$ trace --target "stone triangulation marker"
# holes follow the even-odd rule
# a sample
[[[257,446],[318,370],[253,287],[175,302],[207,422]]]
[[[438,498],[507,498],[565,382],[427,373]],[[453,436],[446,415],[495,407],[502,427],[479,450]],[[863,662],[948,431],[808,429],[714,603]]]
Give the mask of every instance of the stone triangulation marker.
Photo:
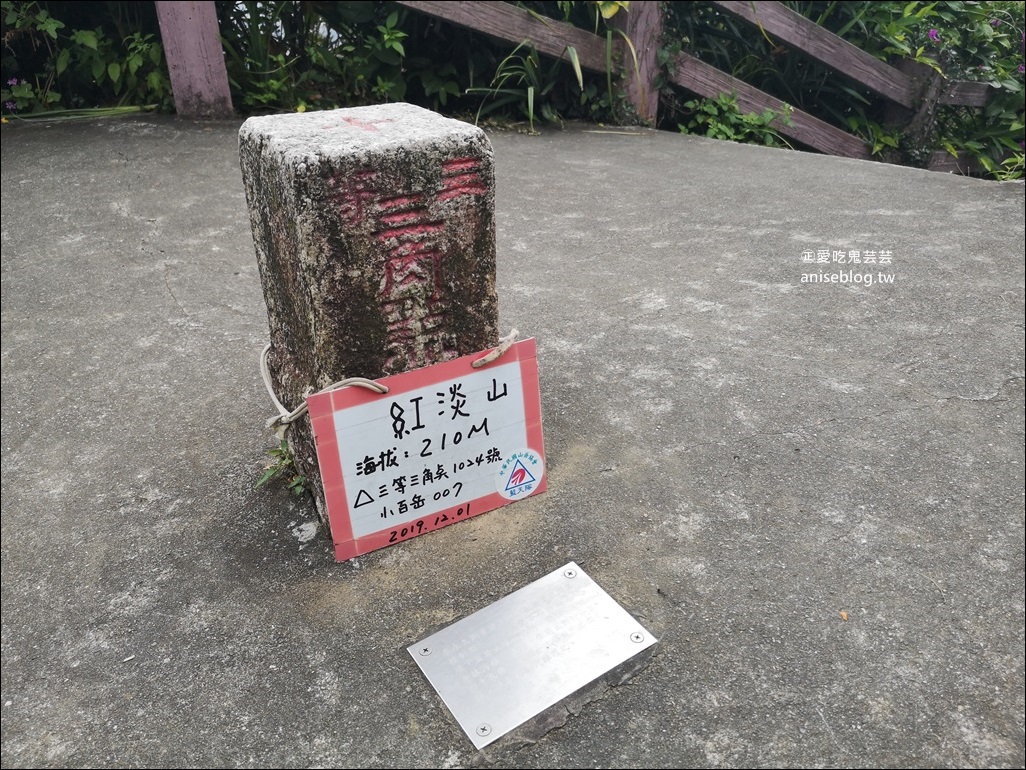
[[[405,103],[349,109],[249,118],[240,129],[240,159],[272,338],[268,369],[279,400],[293,410],[307,394],[349,376],[380,377],[459,357],[495,345],[499,336],[495,285],[494,186],[492,147],[481,129]],[[291,426],[288,435],[299,473],[307,476],[323,519],[323,496],[309,421],[305,418]]]

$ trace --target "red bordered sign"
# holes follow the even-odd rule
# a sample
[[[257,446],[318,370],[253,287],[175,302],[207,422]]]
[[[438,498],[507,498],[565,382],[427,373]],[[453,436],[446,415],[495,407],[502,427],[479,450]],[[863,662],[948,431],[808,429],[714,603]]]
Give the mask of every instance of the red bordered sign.
[[[526,339],[510,347],[500,358],[476,370],[471,364],[482,357],[480,353],[377,380],[389,388],[387,395],[352,387],[314,394],[307,398],[337,562],[414,537],[545,491],[546,481],[535,339]]]

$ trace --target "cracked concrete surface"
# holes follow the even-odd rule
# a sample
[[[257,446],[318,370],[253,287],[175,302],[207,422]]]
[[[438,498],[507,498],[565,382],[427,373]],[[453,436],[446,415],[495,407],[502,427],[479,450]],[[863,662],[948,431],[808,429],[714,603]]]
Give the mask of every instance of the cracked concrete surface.
[[[263,427],[272,412],[256,364],[268,333],[238,164],[237,121],[204,124],[150,118],[2,127],[2,766],[467,767],[490,763],[521,767],[1022,767],[1024,763],[1024,187],[641,130],[492,134],[497,170],[498,285],[501,327],[537,337],[549,481],[548,493],[339,565],[312,509],[279,489],[253,488],[274,438]],[[477,755],[404,650],[429,630],[467,615],[573,559],[660,639],[659,651],[640,674],[571,714],[559,729],[494,755]],[[802,284],[802,274],[858,267],[802,263],[804,249],[892,251],[894,284]]]

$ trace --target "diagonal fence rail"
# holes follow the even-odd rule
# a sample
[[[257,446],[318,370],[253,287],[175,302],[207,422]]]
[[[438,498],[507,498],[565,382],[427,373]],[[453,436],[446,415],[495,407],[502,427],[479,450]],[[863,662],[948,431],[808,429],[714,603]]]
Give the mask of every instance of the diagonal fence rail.
[[[987,83],[945,80],[940,74],[908,60],[892,65],[877,59],[775,0],[757,2],[723,0],[710,5],[747,23],[889,102],[889,122],[909,134],[927,135],[938,105],[985,106],[993,90]],[[510,43],[528,43],[547,57],[563,58],[572,46],[582,69],[605,74],[610,64],[609,42],[603,37],[559,20],[543,18],[507,2],[400,0],[399,5]],[[818,152],[852,158],[872,158],[865,140],[783,101],[683,51],[668,64],[668,81],[692,93],[710,98],[733,93],[741,110],[760,113],[768,109],[789,115],[789,120],[777,119],[772,126],[782,135]],[[191,0],[186,3],[157,2],[178,112],[184,116],[221,113],[231,108],[223,62],[212,68],[210,55],[195,53],[198,39],[210,47],[217,34],[206,15],[194,12],[214,3]],[[629,64],[635,70],[625,76],[624,88],[639,117],[653,125],[658,119],[658,80],[662,71],[657,56],[663,21],[662,4],[656,0],[633,0],[622,32],[636,45],[629,53],[621,37],[614,37],[618,61]],[[951,171],[954,159],[941,150],[934,153],[928,167]],[[189,7],[190,13],[176,13],[176,6]]]
[[[888,100],[895,107],[890,111],[895,122],[923,132],[938,104],[954,104],[978,107],[986,104],[992,89],[985,82],[944,82],[938,73],[915,68],[910,72],[883,62],[776,1],[753,2],[741,1],[712,3],[715,7],[754,26],[851,81]],[[541,53],[558,58],[564,56],[568,46],[574,46],[583,69],[605,73],[608,62],[606,39],[561,21],[542,18],[504,2],[448,2],[401,0],[400,5],[511,43],[529,42]],[[776,120],[773,128],[790,139],[817,151],[843,157],[871,159],[870,149],[864,140],[805,111],[786,106],[783,101],[689,54],[678,53],[670,66],[669,79],[676,85],[699,96],[715,98],[723,94],[736,94],[738,106],[744,111],[759,112],[770,110],[789,113],[790,120]],[[656,109],[646,95],[656,93],[658,66],[652,66],[662,21],[656,0],[637,0],[631,3],[626,35],[648,44],[638,47],[637,71],[626,74],[628,94],[639,115],[655,123]],[[634,64],[635,58],[626,54],[620,41],[619,61]],[[643,84],[641,90],[631,87],[639,79]]]

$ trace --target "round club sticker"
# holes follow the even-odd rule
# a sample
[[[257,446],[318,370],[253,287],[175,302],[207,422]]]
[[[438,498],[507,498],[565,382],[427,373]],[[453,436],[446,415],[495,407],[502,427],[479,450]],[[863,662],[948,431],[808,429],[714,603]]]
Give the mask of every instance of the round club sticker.
[[[522,449],[512,453],[504,459],[496,475],[496,488],[500,495],[511,500],[529,496],[537,489],[544,475],[544,461],[538,453],[529,449]]]

